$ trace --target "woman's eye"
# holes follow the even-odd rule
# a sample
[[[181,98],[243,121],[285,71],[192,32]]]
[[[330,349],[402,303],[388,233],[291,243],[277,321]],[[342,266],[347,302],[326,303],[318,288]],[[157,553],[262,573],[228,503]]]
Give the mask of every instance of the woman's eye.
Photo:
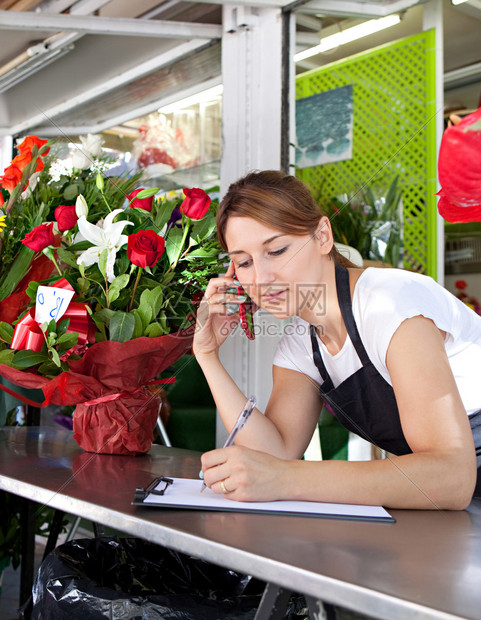
[[[278,256],[282,254],[287,250],[287,247],[287,246],[274,251],[270,251],[269,254],[273,256]]]
[[[246,260],[238,264],[236,268],[244,268],[249,266],[250,262],[250,260]]]

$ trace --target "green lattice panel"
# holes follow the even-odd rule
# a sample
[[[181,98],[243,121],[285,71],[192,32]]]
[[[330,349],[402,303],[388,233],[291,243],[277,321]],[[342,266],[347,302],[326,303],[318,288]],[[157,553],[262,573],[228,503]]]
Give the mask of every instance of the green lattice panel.
[[[435,75],[434,30],[430,30],[297,76],[297,98],[302,98],[350,84],[353,84],[353,157],[349,160],[298,170],[296,174],[311,187],[313,193],[331,196],[354,192],[368,184],[376,186],[389,184],[396,175],[400,176],[403,198],[403,266],[436,277],[436,188]]]

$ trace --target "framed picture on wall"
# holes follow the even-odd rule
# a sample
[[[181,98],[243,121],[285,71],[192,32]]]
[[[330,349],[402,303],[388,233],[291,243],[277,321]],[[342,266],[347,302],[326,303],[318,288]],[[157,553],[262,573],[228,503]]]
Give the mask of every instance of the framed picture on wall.
[[[296,167],[305,168],[348,159],[352,159],[353,113],[353,93],[352,84],[297,100],[296,105]]]

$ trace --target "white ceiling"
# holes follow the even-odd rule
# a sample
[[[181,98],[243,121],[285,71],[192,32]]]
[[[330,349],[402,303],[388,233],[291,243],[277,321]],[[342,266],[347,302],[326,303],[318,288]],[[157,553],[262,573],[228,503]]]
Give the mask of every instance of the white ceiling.
[[[222,0],[192,2],[166,0],[0,0],[0,92],[3,84],[2,67],[30,48],[48,50],[40,59],[37,71],[0,94],[0,134],[20,134],[35,128],[47,135],[100,130],[128,119],[140,111],[145,113],[185,92],[197,90],[221,82],[220,47]],[[405,0],[311,0],[297,7],[299,39],[316,41],[316,24],[322,24],[322,34],[348,25],[354,20],[377,17],[404,9],[402,23],[383,32],[344,46],[328,54],[316,56],[298,66],[298,71],[309,69],[422,30],[424,2]],[[445,70],[448,74],[467,65],[481,64],[481,0],[471,0],[454,8],[448,0],[442,0],[444,9]],[[287,6],[289,0],[253,0],[259,6]],[[56,49],[63,49],[65,53],[48,63],[48,56]],[[481,96],[481,77],[473,88],[472,98]],[[238,4],[252,5],[253,1],[241,0]],[[17,11],[19,6],[30,10]]]

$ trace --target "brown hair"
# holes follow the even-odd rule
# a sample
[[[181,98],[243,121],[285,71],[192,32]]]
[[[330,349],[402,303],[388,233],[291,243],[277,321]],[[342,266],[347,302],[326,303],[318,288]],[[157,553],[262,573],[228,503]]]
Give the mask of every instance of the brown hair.
[[[221,202],[217,214],[217,233],[219,241],[223,248],[227,249],[225,238],[225,231],[228,219],[232,216],[243,217],[249,217],[263,224],[286,234],[299,235],[314,235],[317,229],[320,218],[324,215],[320,207],[315,201],[306,185],[295,177],[277,170],[267,170],[259,172],[251,172],[231,185]],[[335,262],[348,267],[356,266],[339,253],[334,245],[329,255]]]

